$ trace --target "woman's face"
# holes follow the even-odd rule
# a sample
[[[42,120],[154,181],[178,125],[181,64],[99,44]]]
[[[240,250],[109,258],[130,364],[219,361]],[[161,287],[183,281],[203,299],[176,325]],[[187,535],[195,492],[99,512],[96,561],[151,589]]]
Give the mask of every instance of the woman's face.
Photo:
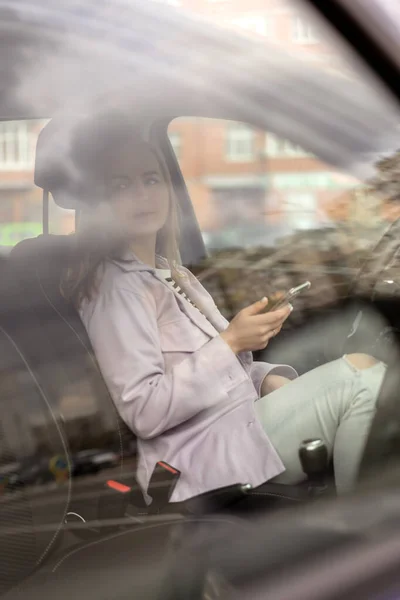
[[[165,179],[160,168],[157,158],[149,146],[144,144],[127,144],[111,157],[105,167],[105,178],[108,197],[113,213],[125,235],[133,238],[154,235],[165,225],[168,216],[170,199],[168,184]]]

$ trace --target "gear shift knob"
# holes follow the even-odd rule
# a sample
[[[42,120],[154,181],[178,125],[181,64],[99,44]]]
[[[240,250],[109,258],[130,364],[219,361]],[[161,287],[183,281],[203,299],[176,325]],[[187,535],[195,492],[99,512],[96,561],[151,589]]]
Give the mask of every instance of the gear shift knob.
[[[309,439],[302,442],[299,451],[299,457],[303,471],[307,476],[310,481],[323,479],[328,466],[328,452],[325,443],[320,439]]]

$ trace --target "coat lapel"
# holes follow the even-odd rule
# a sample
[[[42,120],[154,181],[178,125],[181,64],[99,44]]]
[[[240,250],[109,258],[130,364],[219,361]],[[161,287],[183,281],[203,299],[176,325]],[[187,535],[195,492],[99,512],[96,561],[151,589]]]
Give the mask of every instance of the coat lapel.
[[[193,276],[174,270],[173,277],[186,295],[197,306],[198,310],[193,307],[183,298],[177,293],[182,307],[193,322],[207,333],[214,337],[228,326],[228,322],[220,313],[212,300]]]

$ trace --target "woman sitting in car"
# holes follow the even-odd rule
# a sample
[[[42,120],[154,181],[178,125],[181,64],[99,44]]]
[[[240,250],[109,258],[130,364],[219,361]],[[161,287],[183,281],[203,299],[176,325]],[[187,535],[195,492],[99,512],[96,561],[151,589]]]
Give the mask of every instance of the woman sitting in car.
[[[263,298],[238,313],[230,323],[223,318],[209,294],[190,272],[179,264],[177,207],[167,168],[157,150],[141,138],[122,114],[102,114],[81,123],[72,147],[72,158],[81,175],[81,199],[84,209],[69,267],[62,281],[62,291],[77,307],[88,333],[103,375],[120,415],[137,436],[139,452],[138,481],[145,490],[155,463],[161,459],[175,466],[182,474],[171,500],[180,501],[211,489],[240,482],[258,486],[268,480],[289,483],[300,482],[304,477],[298,457],[299,446],[305,438],[321,437],[333,458],[337,490],[341,493],[350,490],[356,479],[358,467],[373,416],[385,366],[368,355],[358,354],[345,356],[299,377],[292,367],[252,361],[252,351],[265,348],[272,337],[278,335],[291,310],[290,306],[264,313],[268,300]]]

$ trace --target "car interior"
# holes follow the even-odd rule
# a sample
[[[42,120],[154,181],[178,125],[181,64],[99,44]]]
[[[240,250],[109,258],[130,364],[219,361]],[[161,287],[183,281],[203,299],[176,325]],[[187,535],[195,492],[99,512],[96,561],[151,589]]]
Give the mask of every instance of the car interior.
[[[22,49],[29,47],[38,58],[50,50],[43,32],[52,22],[42,6],[42,19],[21,27],[17,50],[7,66],[10,83],[7,97],[0,102],[1,119],[51,118],[38,137],[34,181],[43,192],[43,234],[20,242],[0,262],[0,396],[4,407],[18,396],[18,402],[39,407],[52,456],[64,457],[64,481],[56,500],[47,507],[37,503],[32,489],[22,484],[0,498],[0,596],[10,599],[45,596],[64,598],[85,592],[88,598],[162,598],[202,598],[208,566],[215,564],[229,581],[235,581],[234,566],[222,564],[233,535],[250,537],[248,517],[282,510],[297,507],[275,534],[273,551],[283,557],[294,536],[302,541],[293,560],[320,547],[359,541],[361,527],[342,531],[332,517],[330,529],[311,522],[298,523],[297,510],[312,514],[312,505],[336,496],[327,451],[320,439],[306,440],[299,450],[306,481],[297,486],[268,483],[254,490],[244,480],[176,505],[168,503],[179,472],[159,459],[147,491],[153,502],[147,506],[135,479],[130,454],[134,437],[117,413],[100,372],[86,332],[74,307],[63,298],[59,284],[73,240],[70,235],[53,235],[49,229],[49,208],[54,201],[62,209],[74,211],[78,223],[80,210],[69,171],[66,140],[80,118],[59,109],[70,102],[51,82],[54,71],[35,88],[36,100],[31,106],[14,102],[13,84],[26,73]],[[202,83],[181,77],[168,88],[162,103],[153,91],[174,73],[173,53],[186,22],[165,15],[170,24],[169,70],[160,76],[166,57],[160,52],[160,62],[151,81],[141,73],[130,76],[134,83],[123,93],[125,104],[131,107],[132,119],[165,156],[185,224],[180,247],[183,264],[194,265],[206,256],[206,249],[181,170],[168,139],[168,125],[174,117],[191,116],[236,120],[285,134],[339,168],[355,162],[390,141],[396,110],[382,112],[376,98],[367,97],[362,112],[354,110],[363,88],[354,84],[352,100],[343,81],[329,78],[315,82],[311,72],[297,71],[296,64],[281,62],[281,81],[274,71],[263,83],[255,75],[275,58],[262,56],[254,45],[254,73],[238,74],[229,63],[222,80],[226,90],[212,84],[219,72],[215,65]],[[99,478],[87,488],[77,485],[72,473],[71,442],[60,407],[67,392],[94,402],[108,431],[107,446],[119,449],[119,474],[112,481]],[[400,420],[395,401],[399,380],[395,361],[388,371],[360,470],[360,488],[368,485],[370,474],[399,460]],[[203,42],[222,62],[232,50],[250,51],[239,38],[207,30],[196,24],[192,51],[178,67],[194,74],[196,53]],[[300,84],[314,87],[314,97],[330,93],[332,113],[318,118],[315,108],[298,99],[295,114],[290,101],[283,103],[281,91],[289,81],[295,90]],[[102,78],[94,83],[96,94],[88,100],[83,89],[76,111],[114,103],[119,95],[101,86]],[[397,303],[393,300],[372,306],[397,333]],[[345,337],[358,313],[371,304],[368,297],[352,302],[344,329]],[[338,136],[343,146],[327,145],[339,113],[341,132],[349,131],[350,122],[352,134]],[[71,60],[69,41],[64,50],[73,72],[82,56],[90,66],[85,46]],[[137,31],[147,23],[148,30],[154,17],[142,6]],[[6,10],[8,24],[21,26],[20,16]],[[258,567],[266,574],[266,562],[252,560],[251,578]],[[133,571],[129,586],[117,570],[129,568]],[[13,460],[13,449],[6,446],[0,431],[1,451]],[[207,553],[204,549],[211,536],[219,552]],[[373,122],[380,139],[365,127],[364,122]],[[207,561],[190,562],[188,555],[207,556]],[[189,579],[177,566],[184,562],[191,575]],[[147,574],[148,565],[158,565],[152,577]],[[112,580],[105,569],[111,563],[114,570]],[[56,39],[58,61],[64,58]],[[138,62],[149,48],[138,50]],[[125,68],[119,70],[118,77],[126,76]],[[193,537],[200,546],[192,549]],[[263,107],[272,106],[269,116]],[[69,98],[80,94],[73,90]]]

